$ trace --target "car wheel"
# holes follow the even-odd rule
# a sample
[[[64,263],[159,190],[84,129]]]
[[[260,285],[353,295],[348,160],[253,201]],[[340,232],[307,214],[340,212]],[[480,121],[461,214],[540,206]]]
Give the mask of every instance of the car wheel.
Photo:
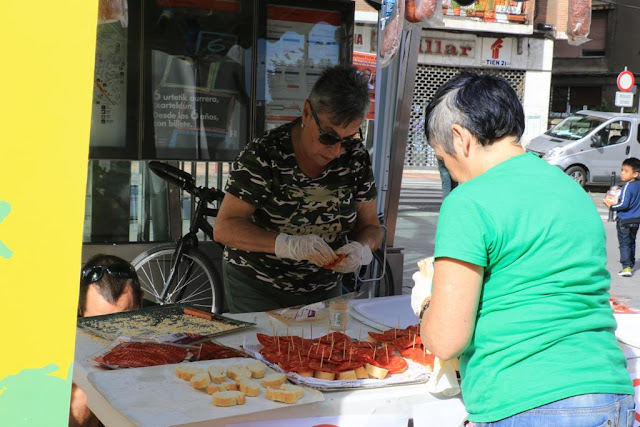
[[[584,187],[587,181],[587,174],[584,168],[583,168],[579,166],[571,166],[565,171],[567,175],[568,175],[572,178],[582,187]]]

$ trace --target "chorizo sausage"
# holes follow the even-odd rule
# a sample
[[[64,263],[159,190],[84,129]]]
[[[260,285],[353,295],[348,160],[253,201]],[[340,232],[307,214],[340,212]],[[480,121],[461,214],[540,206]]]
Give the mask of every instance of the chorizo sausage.
[[[406,0],[405,9],[405,19],[410,22],[415,23],[421,22],[434,16],[436,9],[438,5],[438,0]]]
[[[591,0],[574,0],[569,1],[568,10],[567,35],[570,39],[583,38],[589,35],[591,19]]]

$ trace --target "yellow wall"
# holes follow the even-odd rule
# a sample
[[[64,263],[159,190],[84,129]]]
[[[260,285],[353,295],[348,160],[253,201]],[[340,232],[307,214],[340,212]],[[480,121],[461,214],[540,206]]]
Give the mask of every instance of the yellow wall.
[[[39,1],[4,1],[0,18],[0,38],[2,45],[0,64],[0,122],[2,135],[0,139],[0,322],[2,330],[0,373],[0,425],[64,425],[67,419],[70,382],[68,374],[73,358],[79,272],[80,267],[94,59],[97,1],[73,0],[59,2]]]

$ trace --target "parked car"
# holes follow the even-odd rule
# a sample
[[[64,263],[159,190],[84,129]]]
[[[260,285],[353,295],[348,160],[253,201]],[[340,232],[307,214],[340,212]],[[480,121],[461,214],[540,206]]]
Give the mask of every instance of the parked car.
[[[616,173],[616,180],[619,180],[619,173],[621,164],[624,159],[630,157],[640,158],[640,143],[638,139],[640,122],[640,114],[611,113],[587,110],[582,110],[569,116],[543,134],[533,139],[526,147],[527,151],[534,152],[551,164],[558,166],[582,186],[595,184],[610,185],[612,173]]]

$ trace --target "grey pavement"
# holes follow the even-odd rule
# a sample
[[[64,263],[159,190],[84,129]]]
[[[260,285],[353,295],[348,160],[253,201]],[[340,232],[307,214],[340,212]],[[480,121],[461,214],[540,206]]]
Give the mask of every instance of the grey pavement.
[[[411,276],[417,269],[417,261],[433,253],[434,247],[435,232],[441,201],[441,183],[438,170],[434,169],[405,170],[402,182],[399,207],[394,246],[404,248],[403,293],[410,293],[413,283]],[[611,274],[611,295],[618,297],[624,304],[640,309],[640,262],[637,266],[633,277],[621,277],[617,274],[620,269],[617,236],[615,222],[608,222],[608,208],[601,203],[608,188],[593,187],[587,189],[603,221],[606,233],[607,259],[607,267]]]

